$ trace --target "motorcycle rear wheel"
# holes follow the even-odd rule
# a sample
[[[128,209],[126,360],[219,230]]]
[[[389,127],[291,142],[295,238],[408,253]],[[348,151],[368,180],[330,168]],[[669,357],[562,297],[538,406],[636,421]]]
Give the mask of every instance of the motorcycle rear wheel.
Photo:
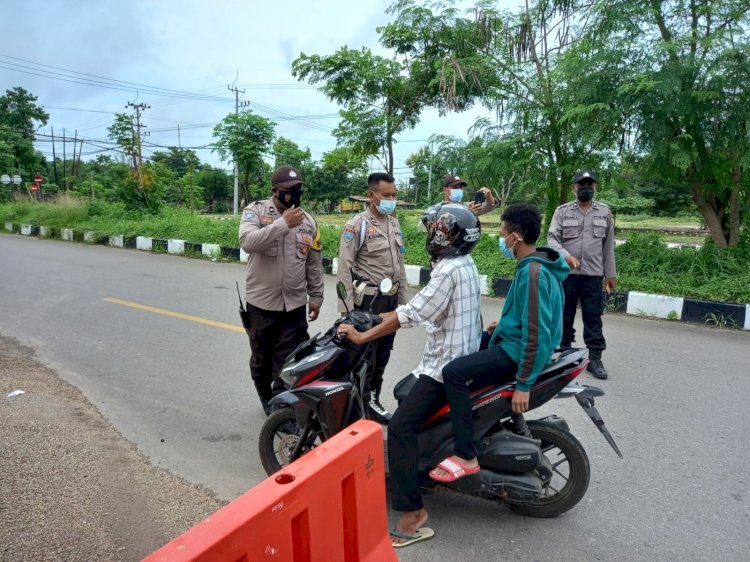
[[[295,460],[291,458],[292,453],[302,434],[302,430],[299,426],[292,408],[284,407],[273,412],[266,420],[261,430],[259,438],[259,455],[266,474],[270,476]],[[308,443],[303,446],[301,457],[321,442],[316,433],[312,433],[308,438]]]
[[[534,438],[541,440],[542,451],[553,467],[553,476],[542,486],[542,494],[536,501],[522,504],[511,504],[510,508],[515,512],[522,515],[543,518],[555,517],[573,508],[584,496],[588,488],[590,477],[590,466],[586,452],[580,443],[570,432],[550,424],[538,421],[529,421],[528,426]]]

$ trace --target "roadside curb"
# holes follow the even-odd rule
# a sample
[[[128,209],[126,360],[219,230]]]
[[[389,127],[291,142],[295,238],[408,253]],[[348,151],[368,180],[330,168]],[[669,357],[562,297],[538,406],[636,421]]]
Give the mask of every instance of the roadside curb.
[[[686,297],[675,297],[631,291],[614,291],[608,294],[603,291],[602,298],[608,312],[623,312],[629,315],[717,326],[723,328],[750,330],[750,304],[744,304],[698,300]],[[234,259],[246,264],[249,256],[240,248],[207,243],[196,243],[183,240],[121,235],[105,235],[92,231],[53,228],[28,224],[17,225],[5,222],[4,227],[5,231],[22,235],[130,249],[178,255],[200,255],[213,259]],[[508,278],[480,275],[480,293],[485,296],[506,297],[512,281]],[[417,265],[405,265],[408,286],[422,286],[429,282],[431,268]],[[324,273],[337,274],[338,259],[323,256]]]

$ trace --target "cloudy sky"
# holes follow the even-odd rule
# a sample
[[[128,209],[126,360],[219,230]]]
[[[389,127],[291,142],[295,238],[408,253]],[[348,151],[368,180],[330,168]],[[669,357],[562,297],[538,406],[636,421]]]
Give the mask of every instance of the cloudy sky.
[[[385,11],[391,0],[278,0],[274,1],[184,0],[0,0],[0,21],[4,22],[0,50],[0,91],[20,85],[34,94],[51,116],[43,132],[77,134],[89,141],[84,147],[84,158],[108,146],[94,144],[104,139],[115,112],[123,112],[128,101],[150,104],[142,119],[151,135],[143,142],[163,146],[177,146],[179,124],[182,147],[204,147],[211,142],[212,126],[234,109],[234,94],[226,89],[231,83],[246,91],[240,99],[250,103],[249,108],[278,122],[277,133],[310,148],[315,159],[337,145],[330,132],[338,123],[338,108],[312,86],[298,82],[290,75],[291,62],[302,52],[309,54],[330,54],[345,44],[351,48],[369,47],[379,54],[388,54],[380,48],[375,28],[390,21]],[[404,162],[433,132],[464,137],[480,110],[441,117],[429,110],[416,129],[403,133],[396,148],[396,174],[401,180],[409,175]],[[209,149],[196,148],[201,160],[230,169],[230,163],[221,163]],[[39,143],[39,149],[51,155],[51,145]],[[502,5],[516,5],[514,0],[499,0]],[[154,145],[145,154],[161,149]]]

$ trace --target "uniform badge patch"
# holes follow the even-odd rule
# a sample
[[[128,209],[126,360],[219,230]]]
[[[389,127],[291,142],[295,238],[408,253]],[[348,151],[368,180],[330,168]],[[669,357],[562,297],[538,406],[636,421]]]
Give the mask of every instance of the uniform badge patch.
[[[344,240],[348,243],[352,241],[354,238],[354,231],[352,227],[351,226],[347,226],[344,230],[343,235]]]
[[[262,222],[264,224],[270,224],[273,222],[273,218],[268,216],[264,216],[266,217],[263,217]]]
[[[251,212],[246,212],[245,215],[245,219],[249,220],[253,219],[255,215]]]

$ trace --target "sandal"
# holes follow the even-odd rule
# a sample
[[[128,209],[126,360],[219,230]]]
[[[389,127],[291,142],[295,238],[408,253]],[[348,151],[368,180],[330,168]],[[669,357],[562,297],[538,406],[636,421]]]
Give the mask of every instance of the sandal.
[[[436,469],[431,470],[429,474],[433,480],[444,483],[452,482],[466,476],[478,473],[480,470],[480,466],[469,468],[457,463],[449,458],[447,458],[437,465],[437,467],[449,473],[448,476],[434,474]]]
[[[424,527],[417,529],[414,535],[409,535],[396,531],[395,528],[389,531],[390,536],[405,540],[406,542],[398,543],[391,541],[393,547],[398,548],[408,546],[434,537],[435,533],[431,528]]]

